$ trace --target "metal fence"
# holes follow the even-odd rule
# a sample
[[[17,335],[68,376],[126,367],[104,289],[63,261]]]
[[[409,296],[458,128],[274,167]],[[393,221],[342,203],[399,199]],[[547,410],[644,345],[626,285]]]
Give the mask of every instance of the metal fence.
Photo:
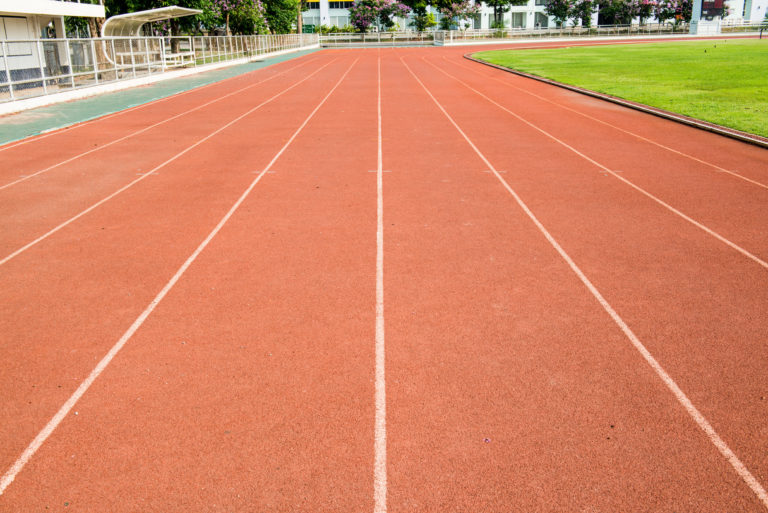
[[[193,67],[226,61],[251,58],[270,53],[316,45],[319,37],[315,34],[286,34],[282,35],[247,36],[198,36],[20,40],[0,41],[0,102],[10,101],[166,72],[183,67]]]
[[[606,25],[591,27],[531,28],[487,29],[476,29],[444,31],[439,30],[424,32],[408,31],[361,33],[336,33],[319,35],[320,45],[324,47],[385,46],[404,46],[439,45],[484,40],[505,40],[521,38],[589,37],[626,36],[637,36],[667,34],[687,34],[689,30],[688,24],[655,23],[640,25]]]
[[[391,32],[355,33],[333,33],[320,35],[319,39],[321,46],[326,47],[382,46],[414,46],[433,45],[437,32],[433,31],[424,32],[408,31]]]
[[[722,33],[755,32],[768,32],[768,21],[765,20],[761,22],[737,21],[724,20],[719,22],[719,32]]]
[[[442,44],[459,43],[467,41],[488,40],[504,40],[524,38],[594,37],[639,36],[670,34],[687,34],[689,30],[688,24],[682,23],[677,24],[665,23],[652,23],[641,25],[604,25],[591,27],[571,26],[526,29],[528,28],[470,30],[462,31],[441,31],[437,33],[435,38],[436,44]]]

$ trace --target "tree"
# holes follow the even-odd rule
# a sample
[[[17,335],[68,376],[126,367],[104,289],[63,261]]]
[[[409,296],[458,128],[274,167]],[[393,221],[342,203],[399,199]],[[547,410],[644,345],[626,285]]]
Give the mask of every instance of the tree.
[[[503,15],[510,10],[512,6],[525,5],[527,4],[527,0],[483,0],[483,3],[494,10],[494,17],[493,28],[504,28]]]
[[[676,0],[658,0],[656,4],[653,9],[653,14],[661,24],[662,23],[669,19],[671,19],[675,17],[677,6]]]
[[[544,12],[555,19],[556,26],[561,27],[571,15],[572,7],[569,0],[547,0],[545,7]]]
[[[470,0],[459,0],[439,9],[444,18],[440,21],[447,20],[446,26],[447,25],[454,21],[459,23],[456,24],[461,24],[461,22],[474,18],[480,11],[481,7]],[[442,28],[450,29],[450,26]]]
[[[227,36],[231,35],[233,27],[237,33],[242,34],[264,33],[269,29],[264,14],[264,8],[259,0],[212,0],[213,11],[225,26]]]
[[[412,23],[416,30],[421,32],[436,25],[433,14],[428,12],[428,8],[434,0],[402,0],[404,4],[410,8],[414,15]]]
[[[357,0],[353,6],[349,8],[350,21],[357,31],[362,32],[367,32],[368,28],[375,22],[378,16],[377,0]]]
[[[599,10],[599,24],[616,25],[623,25],[630,24],[633,18],[638,15],[638,4],[633,0],[598,0]]]
[[[591,0],[575,0],[571,7],[569,17],[576,23],[580,21],[583,27],[591,27],[592,15],[595,9],[595,3]]]
[[[371,25],[377,21],[382,26],[388,28],[394,26],[394,17],[405,17],[411,12],[411,8],[396,0],[356,0],[355,4],[349,9],[351,24],[359,31],[366,32]]]
[[[413,18],[412,25],[417,31],[422,32],[427,30],[437,25],[437,21],[436,21],[433,13],[429,12],[428,13],[426,9],[422,12],[416,12]]]
[[[656,0],[632,0],[635,5],[634,10],[638,18],[639,16],[639,22],[641,25],[645,23],[646,20],[652,16],[654,7],[656,3]]]
[[[265,14],[266,20],[272,33],[290,33],[293,25],[296,20],[297,13],[301,8],[301,0],[264,0],[263,4],[265,8]]]

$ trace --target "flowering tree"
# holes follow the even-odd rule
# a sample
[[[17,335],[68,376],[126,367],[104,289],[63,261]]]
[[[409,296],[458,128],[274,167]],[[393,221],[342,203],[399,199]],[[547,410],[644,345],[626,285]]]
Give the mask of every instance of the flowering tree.
[[[652,16],[654,11],[655,6],[657,2],[656,0],[631,0],[635,5],[634,11],[639,19],[640,24],[644,24],[646,20]]]
[[[265,16],[265,10],[260,0],[212,0],[212,11],[225,25],[227,35],[231,35],[231,25],[235,27],[238,33],[250,34],[257,33],[267,33],[268,27]]]
[[[677,7],[677,0],[657,0],[656,4],[653,9],[653,14],[661,24],[667,20],[674,18]]]
[[[349,8],[350,18],[351,24],[359,31],[366,32],[371,25],[378,21],[379,24],[387,28],[394,26],[394,17],[406,17],[412,9],[397,0],[356,0],[355,4]]]
[[[555,19],[556,26],[559,27],[569,18],[572,8],[571,2],[568,0],[547,0],[545,5],[544,12]]]
[[[595,9],[595,2],[592,0],[575,0],[572,4],[568,16],[576,23],[580,20],[583,27],[590,27],[592,19],[591,17]]]
[[[448,25],[453,21],[457,22],[457,24],[461,24],[461,22],[474,18],[481,10],[481,6],[472,2],[472,0],[459,0],[440,8],[439,10],[443,17],[441,21],[446,20]],[[442,27],[448,29],[451,27]]]

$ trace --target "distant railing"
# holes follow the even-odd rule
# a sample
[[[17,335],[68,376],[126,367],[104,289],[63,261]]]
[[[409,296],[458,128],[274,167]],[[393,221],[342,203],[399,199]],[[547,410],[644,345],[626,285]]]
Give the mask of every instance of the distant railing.
[[[319,35],[320,46],[327,47],[372,46],[410,46],[433,45],[437,32],[433,31],[424,32],[408,31],[399,31],[395,32],[350,33],[334,33]]]
[[[178,68],[202,66],[226,61],[245,60],[265,54],[318,45],[317,34],[286,34],[255,36],[200,36],[17,40],[0,41],[0,103],[162,73]]]
[[[725,20],[720,22],[720,32],[723,33],[746,32],[760,32],[764,30],[768,30],[768,24],[765,20],[761,22],[739,21],[733,21]]]
[[[651,23],[640,25],[604,25],[591,27],[571,26],[535,28],[490,29],[457,31],[441,31],[436,34],[436,44],[442,44],[459,43],[464,41],[487,40],[503,40],[525,38],[591,37],[636,36],[667,34],[679,34],[688,33],[689,29],[687,24],[683,23],[676,24],[668,23]]]
[[[641,25],[606,25],[591,27],[574,27],[570,26],[543,28],[468,29],[464,30],[416,32],[412,31],[361,33],[335,33],[319,35],[319,41],[322,47],[386,46],[440,45],[480,40],[504,40],[520,38],[586,37],[631,36],[658,34],[679,34],[688,33],[689,27],[684,23],[675,24],[669,23],[650,23]]]

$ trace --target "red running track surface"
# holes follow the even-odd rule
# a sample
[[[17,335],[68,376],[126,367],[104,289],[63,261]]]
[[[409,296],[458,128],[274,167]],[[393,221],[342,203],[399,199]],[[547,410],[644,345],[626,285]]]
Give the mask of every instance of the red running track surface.
[[[1,511],[654,511],[764,511],[768,506],[768,263],[768,151],[472,63],[461,57],[466,48],[327,50],[19,145],[1,148],[0,321],[0,408]],[[383,331],[377,336],[377,178],[381,177],[383,206]],[[378,369],[386,395],[386,412],[376,409]],[[378,338],[385,366],[375,360]]]

